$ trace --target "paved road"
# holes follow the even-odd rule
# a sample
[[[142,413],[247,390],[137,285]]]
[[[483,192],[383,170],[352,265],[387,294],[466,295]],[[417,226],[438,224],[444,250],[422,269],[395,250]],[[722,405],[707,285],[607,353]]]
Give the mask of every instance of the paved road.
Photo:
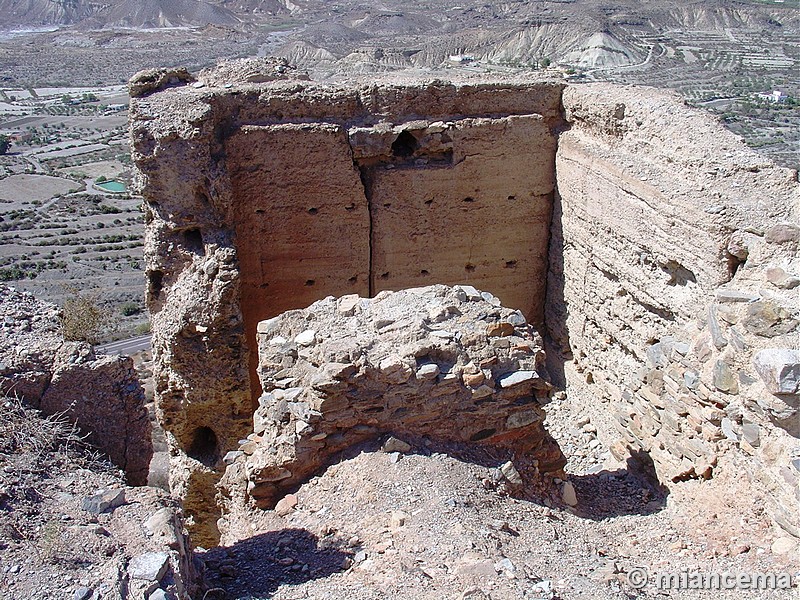
[[[103,345],[97,346],[96,350],[100,353],[111,355],[131,355],[139,351],[151,349],[151,336],[149,335],[140,336],[118,341]]]

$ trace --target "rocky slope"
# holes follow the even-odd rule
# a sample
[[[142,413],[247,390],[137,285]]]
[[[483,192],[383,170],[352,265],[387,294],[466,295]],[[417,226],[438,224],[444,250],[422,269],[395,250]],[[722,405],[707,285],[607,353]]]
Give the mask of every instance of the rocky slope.
[[[60,312],[56,306],[38,301],[31,295],[6,286],[0,286],[0,311],[2,334],[0,341],[0,392],[6,395],[18,397],[49,415],[58,414],[66,416],[84,432],[89,441],[109,455],[112,461],[126,472],[129,482],[134,485],[145,484],[153,451],[150,436],[151,429],[142,388],[131,358],[119,356],[97,356],[89,343],[65,341],[59,320]]]
[[[5,598],[42,600],[72,598],[87,600],[137,598],[187,600],[194,591],[195,574],[192,552],[180,507],[162,491],[146,487],[128,488],[121,474],[81,439],[80,432],[63,417],[45,417],[13,398],[1,398],[0,403],[0,595]]]

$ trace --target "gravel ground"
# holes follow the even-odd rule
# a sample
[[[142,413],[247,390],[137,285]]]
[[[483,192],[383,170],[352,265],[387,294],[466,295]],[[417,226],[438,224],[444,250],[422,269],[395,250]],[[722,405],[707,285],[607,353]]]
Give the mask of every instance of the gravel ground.
[[[574,509],[563,502],[563,484],[554,483],[513,492],[493,466],[464,461],[418,444],[409,454],[384,453],[377,446],[360,448],[308,482],[273,511],[259,511],[233,519],[222,547],[199,552],[206,566],[206,599],[367,599],[390,598],[548,599],[709,598],[796,598],[797,588],[775,591],[658,589],[655,580],[661,573],[792,573],[800,581],[795,543],[771,529],[760,507],[760,491],[742,478],[736,464],[723,458],[712,481],[684,481],[667,491],[637,464],[616,462],[601,439],[611,439],[601,414],[587,413],[587,403],[564,399],[549,404],[547,425],[570,459],[567,470],[579,501]],[[640,590],[632,582],[646,568],[651,580]]]

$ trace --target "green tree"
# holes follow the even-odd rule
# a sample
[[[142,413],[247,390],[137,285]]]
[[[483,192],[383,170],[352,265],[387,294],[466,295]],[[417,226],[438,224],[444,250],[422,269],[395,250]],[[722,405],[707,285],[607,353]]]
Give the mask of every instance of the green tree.
[[[120,311],[123,316],[132,316],[140,313],[141,309],[139,305],[135,302],[124,302],[120,307]]]
[[[550,66],[551,62],[552,61],[548,58],[544,56],[539,63],[542,68],[546,68]]]
[[[0,155],[5,155],[8,151],[11,145],[11,141],[8,135],[2,134],[0,137]]]

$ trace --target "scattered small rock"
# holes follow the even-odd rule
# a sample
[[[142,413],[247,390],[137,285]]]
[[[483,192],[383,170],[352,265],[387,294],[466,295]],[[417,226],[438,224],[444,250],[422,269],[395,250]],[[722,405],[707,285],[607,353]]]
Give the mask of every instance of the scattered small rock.
[[[103,490],[92,496],[86,497],[82,500],[82,509],[92,514],[99,514],[111,511],[125,503],[125,490],[120,488]]]
[[[383,452],[390,453],[396,453],[394,452],[404,453],[408,452],[412,449],[411,445],[395,437],[391,436],[384,443],[381,448]]]
[[[88,600],[93,595],[93,591],[90,587],[80,586],[75,591],[73,596],[73,600]]]
[[[276,503],[275,509],[275,513],[282,517],[286,516],[292,512],[293,512],[298,503],[298,497],[294,494],[289,494]]]
[[[510,483],[514,485],[522,485],[523,483],[522,477],[512,462],[508,461],[501,466],[500,470],[502,474],[506,479]]]
[[[574,486],[571,482],[567,481],[562,484],[562,499],[564,502],[566,504],[573,507],[577,506],[578,502],[576,492]]]

